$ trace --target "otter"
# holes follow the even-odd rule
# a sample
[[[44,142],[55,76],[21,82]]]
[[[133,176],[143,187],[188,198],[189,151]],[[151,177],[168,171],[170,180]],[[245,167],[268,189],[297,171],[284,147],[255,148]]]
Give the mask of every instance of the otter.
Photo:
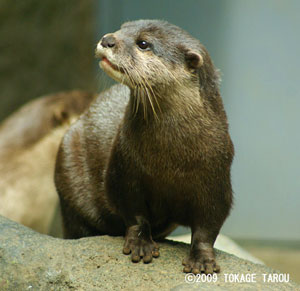
[[[49,233],[55,209],[58,203],[58,198],[53,179],[56,154],[61,140],[64,134],[70,125],[88,106],[96,95],[78,90],[57,93],[40,97],[24,105],[0,124],[0,214],[29,227],[41,233]]]
[[[158,20],[138,20],[123,24],[118,31],[104,35],[97,45],[96,55],[100,60],[100,67],[111,77],[120,83],[101,94],[90,107],[69,130],[64,137],[57,155],[55,181],[61,204],[65,238],[77,238],[96,235],[125,235],[123,254],[130,255],[132,262],[138,262],[142,259],[145,264],[159,256],[159,248],[155,240],[163,238],[173,231],[178,225],[189,226],[192,232],[190,255],[183,260],[184,272],[207,273],[219,272],[220,268],[216,261],[213,246],[216,238],[224,221],[229,214],[232,203],[232,193],[230,170],[234,152],[233,145],[229,134],[227,120],[219,90],[219,77],[207,51],[199,41],[180,28],[167,22]]]

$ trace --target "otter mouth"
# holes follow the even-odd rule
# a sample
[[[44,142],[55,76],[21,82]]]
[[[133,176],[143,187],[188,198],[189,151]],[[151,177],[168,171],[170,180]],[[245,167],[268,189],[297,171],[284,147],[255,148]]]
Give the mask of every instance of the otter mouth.
[[[103,64],[108,66],[114,70],[120,72],[120,73],[124,73],[124,72],[123,68],[116,65],[110,62],[107,57],[102,57],[101,62]]]

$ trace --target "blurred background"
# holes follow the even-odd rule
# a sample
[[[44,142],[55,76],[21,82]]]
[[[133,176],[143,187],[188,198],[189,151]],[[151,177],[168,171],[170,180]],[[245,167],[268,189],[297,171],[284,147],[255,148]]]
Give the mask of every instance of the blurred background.
[[[235,147],[236,154],[232,169],[232,178],[235,195],[235,204],[231,214],[222,228],[222,233],[230,237],[268,265],[284,272],[289,272],[294,280],[300,282],[300,130],[300,72],[300,20],[299,16],[300,2],[296,0],[267,0],[263,1],[213,0],[167,1],[109,0],[93,1],[39,0],[16,1],[0,0],[0,121],[26,102],[39,96],[64,90],[79,89],[97,92],[113,82],[101,75],[97,62],[94,58],[94,50],[97,42],[103,34],[117,30],[123,22],[143,18],[154,18],[163,19],[182,27],[202,42],[209,51],[216,66],[222,73],[221,91],[229,121],[231,134]],[[179,228],[175,234],[187,233],[187,229]]]

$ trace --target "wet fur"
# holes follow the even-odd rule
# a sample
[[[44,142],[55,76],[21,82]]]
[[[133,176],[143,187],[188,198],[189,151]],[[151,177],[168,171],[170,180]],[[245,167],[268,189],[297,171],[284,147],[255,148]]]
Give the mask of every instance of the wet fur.
[[[123,253],[132,252],[132,261],[138,261],[140,256],[139,252],[144,254],[144,262],[151,261],[151,251],[154,257],[158,250],[152,238],[165,236],[178,225],[191,226],[193,234],[191,253],[184,271],[200,272],[202,267],[207,274],[218,270],[214,257],[212,246],[220,229],[230,210],[232,202],[232,192],[230,178],[230,168],[233,156],[233,147],[228,131],[228,124],[219,91],[218,75],[205,48],[195,39],[179,28],[166,22],[141,20],[124,24],[113,36],[117,41],[113,49],[100,49],[96,54],[101,58],[105,54],[113,64],[124,70],[123,78],[119,80],[120,74],[107,69],[109,75],[126,85],[116,85],[99,96],[89,109],[71,128],[64,137],[57,159],[55,180],[60,198],[64,223],[65,237],[70,238],[101,234],[126,235]],[[138,39],[145,39],[153,44],[151,51],[140,52],[135,44]]]

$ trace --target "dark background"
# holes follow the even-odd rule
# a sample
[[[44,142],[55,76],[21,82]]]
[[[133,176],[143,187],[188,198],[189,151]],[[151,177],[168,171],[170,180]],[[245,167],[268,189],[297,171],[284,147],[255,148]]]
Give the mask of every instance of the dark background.
[[[94,46],[96,42],[96,32],[97,26],[95,25],[96,15],[94,8],[97,2],[89,0],[82,1],[76,0],[45,0],[41,1],[35,0],[18,1],[0,0],[0,121],[21,105],[33,98],[49,93],[77,88],[89,90],[95,90]]]

